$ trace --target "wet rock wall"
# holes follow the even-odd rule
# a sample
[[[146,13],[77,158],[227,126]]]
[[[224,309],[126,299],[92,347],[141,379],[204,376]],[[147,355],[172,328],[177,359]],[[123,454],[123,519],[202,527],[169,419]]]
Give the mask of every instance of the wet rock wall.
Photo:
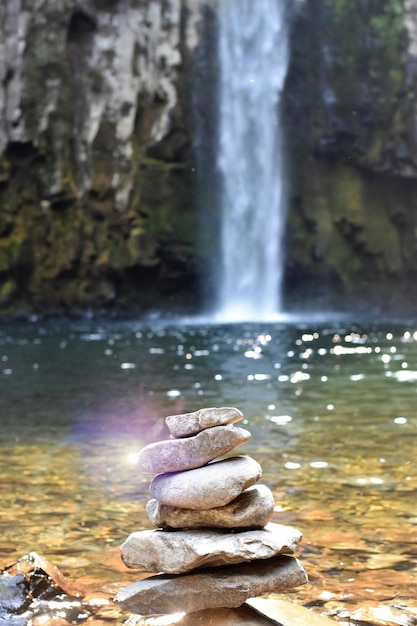
[[[5,0],[0,7],[0,306],[2,311],[59,313],[115,305],[145,309],[161,300],[171,302],[177,293],[195,291],[194,243],[195,239],[194,174],[184,63],[186,54],[185,23],[191,46],[194,26],[199,21],[181,0],[35,0]]]
[[[377,314],[414,312],[417,306],[417,164],[416,85],[417,57],[417,3],[413,0],[353,0],[311,0],[294,3],[291,41],[292,59],[286,86],[285,120],[291,177],[286,250],[286,291],[288,303],[300,308],[310,301],[316,306],[369,311],[370,306]]]

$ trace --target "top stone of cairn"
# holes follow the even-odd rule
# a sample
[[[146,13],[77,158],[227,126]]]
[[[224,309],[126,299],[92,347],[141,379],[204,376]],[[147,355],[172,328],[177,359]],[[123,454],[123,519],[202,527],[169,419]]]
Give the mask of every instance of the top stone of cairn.
[[[168,416],[165,421],[170,432],[173,437],[178,438],[191,436],[211,427],[235,423],[243,418],[241,411],[233,407],[213,407],[211,408],[204,408],[194,412],[184,414]]]

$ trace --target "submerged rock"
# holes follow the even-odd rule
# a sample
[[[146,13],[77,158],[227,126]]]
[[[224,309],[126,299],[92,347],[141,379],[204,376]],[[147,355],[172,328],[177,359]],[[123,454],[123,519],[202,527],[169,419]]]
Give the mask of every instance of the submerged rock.
[[[248,430],[230,425],[224,425],[210,428],[190,437],[165,440],[150,444],[141,450],[138,459],[139,468],[143,473],[156,474],[164,472],[176,472],[201,467],[214,459],[227,453],[236,447],[245,443],[251,438],[251,434]]]
[[[161,504],[155,499],[150,500],[146,506],[146,511],[151,522],[157,527],[168,529],[195,528],[222,528],[226,529],[257,528],[262,528],[271,521],[274,509],[274,499],[271,490],[265,485],[254,485],[244,491],[227,505],[210,509],[201,510],[180,508]]]
[[[3,572],[0,576],[0,619],[9,613],[13,612],[17,612],[28,605],[28,585],[23,573],[17,573],[13,575],[9,575],[7,572]]]
[[[202,510],[226,505],[238,496],[248,487],[254,484],[262,475],[262,469],[258,462],[247,456],[238,456],[218,461],[214,461],[203,467],[182,472],[161,474],[155,476],[150,485],[150,493],[161,503],[171,506]]]
[[[237,408],[231,407],[221,407],[219,408],[214,407],[210,408],[204,408],[194,412],[184,414],[168,416],[165,421],[172,435],[177,438],[190,436],[208,428],[216,426],[235,423],[243,418],[243,414]]]
[[[302,538],[301,532],[291,527],[270,523],[264,529],[250,530],[233,533],[210,530],[186,530],[178,531],[148,530],[132,533],[121,547],[121,556],[124,563],[131,568],[144,568],[150,572],[163,572],[167,574],[176,574],[185,573],[196,568],[229,565],[248,561],[269,559],[278,555],[292,553]]]
[[[159,575],[135,582],[124,588],[118,593],[115,599],[123,608],[142,615],[165,614],[181,612],[192,612],[210,608],[237,607],[243,604],[248,598],[270,592],[278,592],[294,588],[307,582],[308,578],[304,568],[297,559],[287,556],[279,556],[267,560],[229,566],[216,567],[177,576]]]
[[[65,611],[66,620],[65,625],[71,621],[71,617],[87,618],[92,612],[89,606],[81,602],[83,592],[66,579],[56,566],[35,552],[31,552],[10,565],[4,570],[0,571],[0,624],[11,626],[27,626],[27,624],[56,623]]]

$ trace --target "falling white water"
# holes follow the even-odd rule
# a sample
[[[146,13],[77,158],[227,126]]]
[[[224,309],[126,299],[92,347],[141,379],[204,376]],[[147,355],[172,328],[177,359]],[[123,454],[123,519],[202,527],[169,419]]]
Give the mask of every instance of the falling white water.
[[[219,69],[220,73],[218,159],[217,164],[221,181],[221,260],[218,301],[216,318],[224,321],[265,320],[276,317],[280,312],[282,268],[281,249],[285,216],[283,191],[282,148],[279,107],[280,96],[287,71],[288,55],[285,0],[219,0]]]

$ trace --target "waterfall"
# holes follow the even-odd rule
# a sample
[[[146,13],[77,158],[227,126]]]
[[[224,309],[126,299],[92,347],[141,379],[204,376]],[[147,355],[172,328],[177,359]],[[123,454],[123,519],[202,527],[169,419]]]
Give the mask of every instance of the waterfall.
[[[219,28],[218,51],[219,71],[217,169],[220,180],[220,258],[216,318],[223,321],[264,320],[276,317],[281,309],[282,258],[281,253],[285,212],[283,186],[282,134],[279,111],[280,97],[287,70],[288,54],[285,0],[219,0]]]

